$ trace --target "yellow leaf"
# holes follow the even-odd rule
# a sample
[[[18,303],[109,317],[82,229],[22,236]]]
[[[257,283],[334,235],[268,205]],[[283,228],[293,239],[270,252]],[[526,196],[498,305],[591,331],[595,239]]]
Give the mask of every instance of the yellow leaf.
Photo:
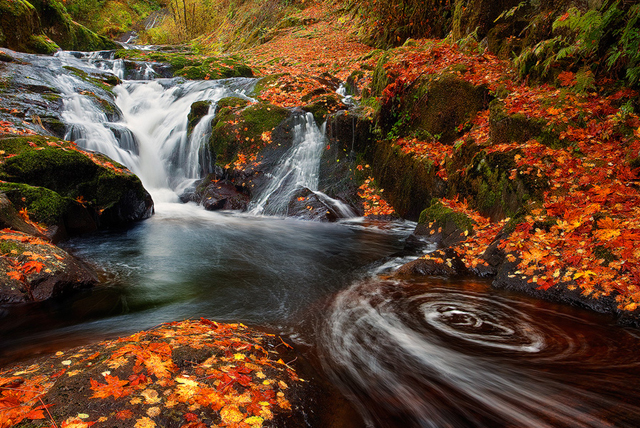
[[[248,418],[243,421],[248,424],[253,428],[254,427],[262,427],[262,425],[264,421],[264,419],[258,416],[252,416]]]
[[[239,410],[237,406],[231,405],[227,405],[219,412],[223,422],[228,424],[231,423],[238,423],[243,421],[244,417],[243,413]]]
[[[147,417],[142,417],[136,421],[135,428],[154,428],[156,427],[156,423],[154,421]]]

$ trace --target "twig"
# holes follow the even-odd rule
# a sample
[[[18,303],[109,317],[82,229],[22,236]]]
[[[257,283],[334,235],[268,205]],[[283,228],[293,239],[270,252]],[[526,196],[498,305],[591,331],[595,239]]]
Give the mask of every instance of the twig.
[[[55,428],[59,428],[58,427],[50,412],[49,411],[47,406],[46,406],[40,396],[39,399],[39,400],[42,404],[52,422]]]

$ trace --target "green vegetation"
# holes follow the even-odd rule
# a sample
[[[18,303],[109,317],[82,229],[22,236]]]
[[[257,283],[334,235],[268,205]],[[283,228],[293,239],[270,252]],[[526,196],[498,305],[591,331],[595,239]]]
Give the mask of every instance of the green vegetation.
[[[515,62],[522,75],[532,74],[545,78],[554,66],[564,64],[563,69],[582,70],[584,76],[585,68],[596,75],[605,75],[624,79],[629,85],[639,85],[640,78],[640,5],[617,1],[605,1],[601,8],[582,11],[574,7],[570,8],[553,22],[553,37],[547,38],[531,46],[527,46],[517,58]],[[582,86],[588,87],[592,85],[583,83]]]

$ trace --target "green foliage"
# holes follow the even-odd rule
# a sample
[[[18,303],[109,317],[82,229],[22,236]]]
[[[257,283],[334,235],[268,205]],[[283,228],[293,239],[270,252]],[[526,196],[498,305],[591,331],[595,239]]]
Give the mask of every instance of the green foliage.
[[[639,85],[640,79],[640,4],[630,5],[619,0],[605,2],[600,9],[593,9],[583,12],[576,8],[571,8],[564,14],[556,19],[553,24],[554,37],[543,40],[532,46],[526,47],[514,61],[522,75],[532,75],[544,78],[548,76],[552,67],[563,64],[565,68],[582,68],[582,90],[587,90],[593,83],[592,78],[583,67],[588,66],[595,75],[605,75],[626,80],[629,85]]]

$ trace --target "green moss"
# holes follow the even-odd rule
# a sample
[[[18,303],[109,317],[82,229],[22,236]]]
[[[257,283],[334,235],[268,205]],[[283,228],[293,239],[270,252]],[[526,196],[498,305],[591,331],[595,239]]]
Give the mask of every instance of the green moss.
[[[422,211],[419,218],[419,223],[424,224],[434,222],[444,226],[446,224],[451,222],[455,224],[456,228],[462,231],[467,231],[471,234],[473,231],[474,221],[466,215],[462,213],[456,212],[449,208],[444,206],[439,200],[433,199],[429,207]]]
[[[343,107],[343,105],[340,101],[337,96],[329,94],[318,97],[314,102],[303,107],[303,110],[312,113],[317,124],[320,125],[326,121],[328,114],[337,110],[341,107]]]
[[[217,162],[224,165],[233,161],[238,152],[257,152],[265,145],[260,136],[265,132],[270,132],[286,119],[290,113],[287,109],[266,103],[260,103],[247,106],[247,100],[231,97],[220,100],[218,104],[218,111],[212,125],[212,134],[210,140],[210,151],[215,154]]]
[[[22,252],[24,247],[15,241],[9,240],[0,240],[0,255],[3,255],[11,253],[13,251]]]
[[[59,46],[45,35],[31,35],[30,40],[28,44],[34,53],[51,55],[60,50]]]
[[[0,191],[6,194],[8,198],[18,210],[26,208],[32,220],[49,225],[58,224],[64,216],[73,200],[69,198],[64,198],[54,191],[41,187],[36,187],[20,183],[2,183],[0,186]]]
[[[211,101],[197,101],[192,104],[188,116],[188,122],[187,131],[189,136],[197,124],[204,116],[208,114],[209,109],[211,105]]]
[[[0,179],[15,183],[23,183],[52,190],[62,196],[74,199],[81,197],[97,209],[107,208],[118,202],[125,191],[135,191],[138,197],[144,197],[145,192],[137,176],[125,173],[118,173],[98,165],[81,152],[49,146],[47,142],[54,142],[64,145],[65,143],[53,138],[38,137],[4,139],[0,141],[0,146],[8,153],[16,154],[16,156],[6,159],[4,164],[0,165]],[[109,162],[120,168],[125,168],[103,155],[93,154],[97,160],[103,162]],[[37,150],[28,143],[32,142],[41,149]]]

